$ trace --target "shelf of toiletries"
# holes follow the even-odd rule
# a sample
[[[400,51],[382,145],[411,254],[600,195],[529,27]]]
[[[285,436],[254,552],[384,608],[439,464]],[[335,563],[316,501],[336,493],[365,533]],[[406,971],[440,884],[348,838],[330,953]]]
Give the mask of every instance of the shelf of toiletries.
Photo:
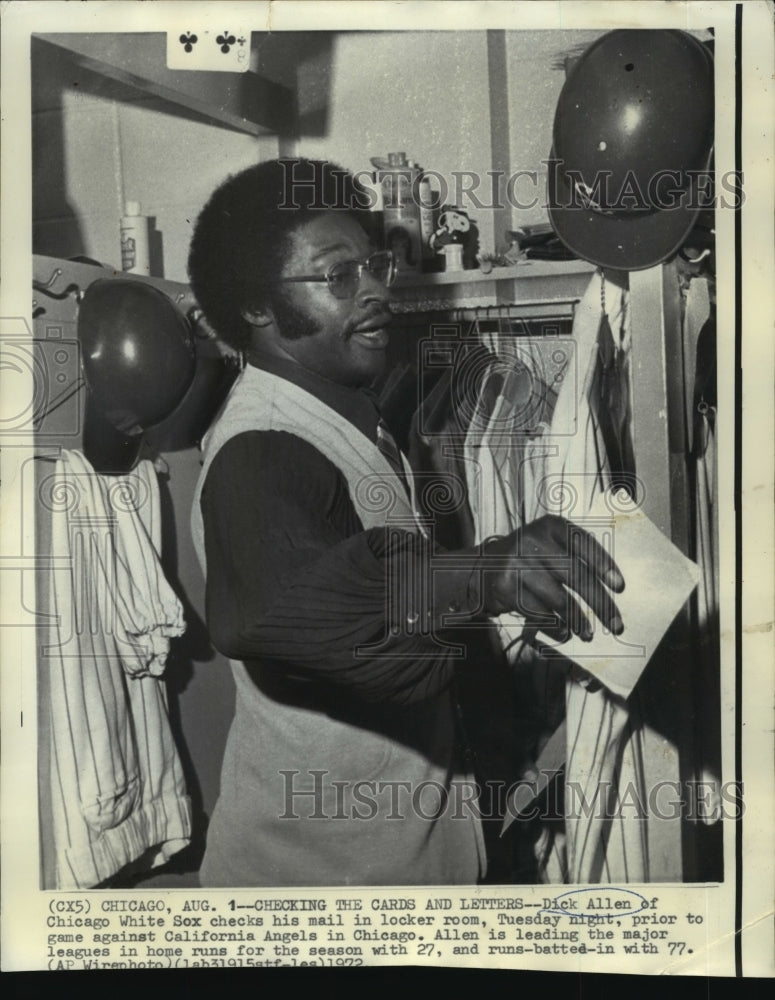
[[[507,303],[541,306],[545,303],[577,300],[582,296],[595,269],[594,265],[584,261],[548,261],[526,260],[509,266],[495,267],[488,271],[474,270],[445,271],[432,273],[406,272],[399,275],[394,286],[394,309],[398,312],[424,312],[496,305]]]
[[[495,267],[488,273],[478,270],[399,274],[393,289],[393,309],[398,313],[441,311],[506,304],[515,304],[540,311],[545,305],[575,302],[582,297],[595,266],[583,261],[526,261],[505,267]],[[188,284],[155,277],[133,274],[91,262],[61,259],[57,257],[34,255],[33,278],[38,286],[45,285],[57,296],[70,286],[74,286],[73,297],[98,278],[116,277],[147,282],[164,291],[184,314],[197,305]],[[59,300],[39,291],[34,291],[35,309],[44,308],[51,314]]]

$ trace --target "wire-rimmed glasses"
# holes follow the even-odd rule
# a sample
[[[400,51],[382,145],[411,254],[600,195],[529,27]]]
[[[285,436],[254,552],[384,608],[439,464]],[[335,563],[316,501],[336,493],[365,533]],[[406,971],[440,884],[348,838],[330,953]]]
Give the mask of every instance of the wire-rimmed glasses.
[[[392,285],[396,272],[394,257],[391,251],[379,251],[371,254],[365,261],[350,260],[337,262],[323,275],[301,275],[280,277],[279,280],[285,282],[326,282],[331,293],[339,299],[353,298],[357,292],[364,270],[368,271],[374,278],[386,287]]]

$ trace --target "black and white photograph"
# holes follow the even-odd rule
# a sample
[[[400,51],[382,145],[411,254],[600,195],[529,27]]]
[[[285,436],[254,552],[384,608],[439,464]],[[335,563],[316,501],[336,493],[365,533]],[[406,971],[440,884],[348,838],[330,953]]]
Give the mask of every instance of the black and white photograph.
[[[770,3],[89,3],[10,3],[3,11],[2,363],[3,967],[18,970],[396,965],[759,976],[773,973],[772,744],[773,13]]]

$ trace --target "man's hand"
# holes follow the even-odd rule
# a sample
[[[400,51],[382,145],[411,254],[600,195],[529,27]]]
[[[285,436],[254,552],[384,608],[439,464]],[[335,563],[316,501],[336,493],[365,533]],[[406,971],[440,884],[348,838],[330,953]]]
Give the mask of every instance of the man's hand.
[[[556,516],[545,516],[507,536],[497,537],[485,542],[476,570],[480,575],[484,612],[492,616],[513,611],[525,618],[527,627],[538,629],[560,642],[568,641],[572,632],[588,642],[593,636],[592,626],[573,595],[577,594],[589,607],[608,630],[617,635],[623,631],[623,623],[610,591],[621,592],[624,588],[624,581],[614,561],[594,538],[575,524]]]

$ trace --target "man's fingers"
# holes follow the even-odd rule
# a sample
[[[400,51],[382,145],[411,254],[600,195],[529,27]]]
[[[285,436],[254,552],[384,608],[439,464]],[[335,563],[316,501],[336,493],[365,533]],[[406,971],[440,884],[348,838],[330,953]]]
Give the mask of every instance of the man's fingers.
[[[563,641],[573,633],[588,641],[593,637],[593,627],[572,592],[576,593],[606,628],[616,635],[623,631],[623,624],[617,605],[610,591],[617,593],[624,589],[624,580],[614,560],[591,534],[561,517],[546,515],[503,539],[503,551],[496,553],[494,545],[487,552],[493,555],[508,556],[512,568],[502,572],[496,590],[500,606],[518,613],[547,634]]]
[[[617,593],[622,592],[625,586],[624,578],[612,557],[594,537],[582,528],[562,518],[551,516],[545,519],[555,544],[562,546],[572,557],[579,555],[592,569],[605,585]]]
[[[593,634],[593,628],[588,618],[570,592],[566,590],[564,594],[564,598],[566,609],[565,615],[572,632],[582,638],[583,641],[591,641]]]
[[[518,567],[508,572],[502,586],[498,588],[498,599],[501,605],[525,618],[531,625],[544,631],[560,627],[565,628],[566,618],[564,613],[563,588],[545,570]]]
[[[578,603],[566,588],[565,589],[551,573],[526,570],[519,574],[522,580],[518,590],[518,601],[520,606],[516,609],[530,624],[537,627],[546,634],[562,642],[568,641],[572,632],[586,641],[591,640],[593,632],[589,621]]]
[[[584,530],[574,526],[572,530],[571,546],[571,554],[574,560],[579,556],[589,566],[594,574],[600,578],[605,585],[618,594],[624,590],[625,582],[620,570],[611,556],[593,536]]]
[[[603,584],[600,577],[590,565],[577,555],[573,555],[569,585],[574,592],[578,594],[604,626],[614,634],[619,635],[623,630],[623,623],[617,606],[609,590]]]
[[[551,639],[561,644],[567,642],[571,636],[571,631],[569,627],[566,623],[562,622],[552,626],[542,626],[539,631]]]

